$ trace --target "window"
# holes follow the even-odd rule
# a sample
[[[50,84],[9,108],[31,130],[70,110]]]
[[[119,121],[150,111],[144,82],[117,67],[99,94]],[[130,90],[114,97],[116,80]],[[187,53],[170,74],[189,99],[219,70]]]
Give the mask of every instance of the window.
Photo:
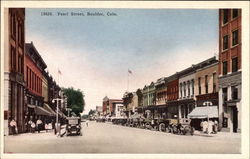
[[[188,80],[188,86],[187,84],[188,90],[188,98],[190,95],[190,82]]]
[[[186,83],[184,81],[184,97],[186,97]]]
[[[180,96],[182,99],[182,82],[180,85]]]
[[[228,17],[228,9],[223,9],[223,24],[226,24],[227,23],[229,18]]]
[[[223,62],[223,75],[226,75],[227,73],[227,61]]]
[[[199,96],[201,93],[201,78],[199,76],[198,81],[199,92]]]
[[[233,101],[234,100],[238,99],[238,88],[236,86],[232,86],[231,89],[232,95],[231,93],[232,96]]]
[[[216,73],[213,73],[213,93],[217,92],[216,91]]]
[[[238,9],[233,9],[232,12],[232,18],[236,18],[238,15]]]
[[[194,95],[194,80],[192,80],[192,95]]]
[[[232,72],[237,72],[238,68],[238,58],[236,57],[232,59]]]
[[[238,44],[238,30],[236,30],[232,32],[232,46],[234,46]]]
[[[223,36],[223,50],[224,50],[228,49],[228,41],[229,37],[230,36],[227,35]]]
[[[27,87],[29,87],[28,78],[28,66],[26,66],[26,83]]]
[[[222,90],[223,100],[223,105],[227,100],[227,88],[223,88]]]
[[[205,78],[205,91],[207,95],[208,92],[208,75],[206,75]]]

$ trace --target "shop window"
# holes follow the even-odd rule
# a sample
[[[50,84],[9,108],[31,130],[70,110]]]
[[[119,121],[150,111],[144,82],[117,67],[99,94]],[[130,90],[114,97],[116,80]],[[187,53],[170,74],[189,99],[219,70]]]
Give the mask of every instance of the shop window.
[[[231,93],[232,91],[231,96],[232,94],[232,99],[234,100],[238,99],[238,88],[236,86],[232,86],[231,89]]]
[[[237,72],[238,70],[238,58],[236,57],[232,59],[232,72]]]
[[[224,35],[226,36],[223,36],[223,50],[229,49],[228,48],[229,36],[228,35]]]
[[[229,19],[228,15],[229,11],[228,9],[223,9],[223,24],[226,24],[227,23]]]
[[[238,9],[233,9],[232,12],[232,18],[234,18],[238,17],[239,11],[238,13]]]
[[[234,46],[238,44],[238,30],[236,30],[232,32],[232,46]]]
[[[226,75],[227,73],[227,61],[223,62],[223,75]]]

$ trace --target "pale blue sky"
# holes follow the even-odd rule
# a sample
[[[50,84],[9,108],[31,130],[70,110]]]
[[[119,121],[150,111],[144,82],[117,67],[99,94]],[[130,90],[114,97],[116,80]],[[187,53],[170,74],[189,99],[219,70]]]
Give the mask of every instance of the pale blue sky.
[[[121,98],[127,87],[127,69],[129,68],[134,73],[130,77],[130,91],[134,91],[138,88],[142,88],[144,85],[156,80],[161,77],[170,75],[175,72],[213,56],[218,50],[218,10],[184,9],[82,9],[26,9],[26,42],[33,41],[35,45],[47,64],[50,72],[55,78],[58,66],[63,74],[59,82],[61,86],[71,86],[79,88],[85,92],[86,96],[87,110],[101,104],[102,98],[106,95],[111,98]],[[62,12],[101,12],[105,14],[109,11],[117,14],[117,16],[82,16],[73,17],[69,16],[63,17],[57,16],[57,11]],[[54,16],[41,16],[41,11],[51,11]]]

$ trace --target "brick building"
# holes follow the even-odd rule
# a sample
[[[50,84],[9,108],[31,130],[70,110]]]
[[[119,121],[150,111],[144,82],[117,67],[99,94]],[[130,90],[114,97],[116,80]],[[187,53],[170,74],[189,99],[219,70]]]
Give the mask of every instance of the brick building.
[[[103,110],[103,114],[107,116],[116,116],[121,113],[119,112],[122,111],[123,107],[123,100],[121,99],[109,99],[106,95],[103,99],[103,107],[102,105]]]
[[[43,90],[43,73],[47,66],[32,42],[30,43],[26,43],[25,48],[26,48],[25,55],[25,59],[26,63],[25,65],[26,69],[25,73],[26,89],[26,95],[28,111],[28,118],[33,120],[39,118],[37,117],[46,116],[50,116],[51,114],[52,113],[43,108],[44,102],[44,98],[42,90]]]
[[[168,77],[167,78],[167,102],[166,100],[167,108],[166,110],[167,114],[167,118],[173,119],[177,119],[178,117],[178,106],[179,90],[178,73],[176,73]]]
[[[219,113],[220,127],[231,132],[236,132],[240,131],[241,127],[241,82],[242,84],[241,66],[242,57],[241,50],[241,9],[220,9],[219,12],[219,65],[218,69],[219,75]]]
[[[24,132],[25,130],[24,122],[25,118],[24,94],[25,87],[24,76],[25,69],[24,66],[25,61],[24,57],[25,51],[25,41],[24,43],[25,35],[25,8],[4,8],[4,29],[5,27],[4,36],[4,134],[7,135],[12,134],[9,128],[9,123],[10,119],[15,119],[17,123],[18,132]]]

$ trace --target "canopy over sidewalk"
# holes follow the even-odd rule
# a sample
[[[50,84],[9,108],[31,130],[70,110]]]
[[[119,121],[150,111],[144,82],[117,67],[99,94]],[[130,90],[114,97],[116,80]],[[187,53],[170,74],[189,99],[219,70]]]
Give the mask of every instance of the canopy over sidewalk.
[[[218,118],[218,106],[206,106],[204,107],[197,107],[190,113],[188,115],[189,118],[194,119],[210,118]]]

